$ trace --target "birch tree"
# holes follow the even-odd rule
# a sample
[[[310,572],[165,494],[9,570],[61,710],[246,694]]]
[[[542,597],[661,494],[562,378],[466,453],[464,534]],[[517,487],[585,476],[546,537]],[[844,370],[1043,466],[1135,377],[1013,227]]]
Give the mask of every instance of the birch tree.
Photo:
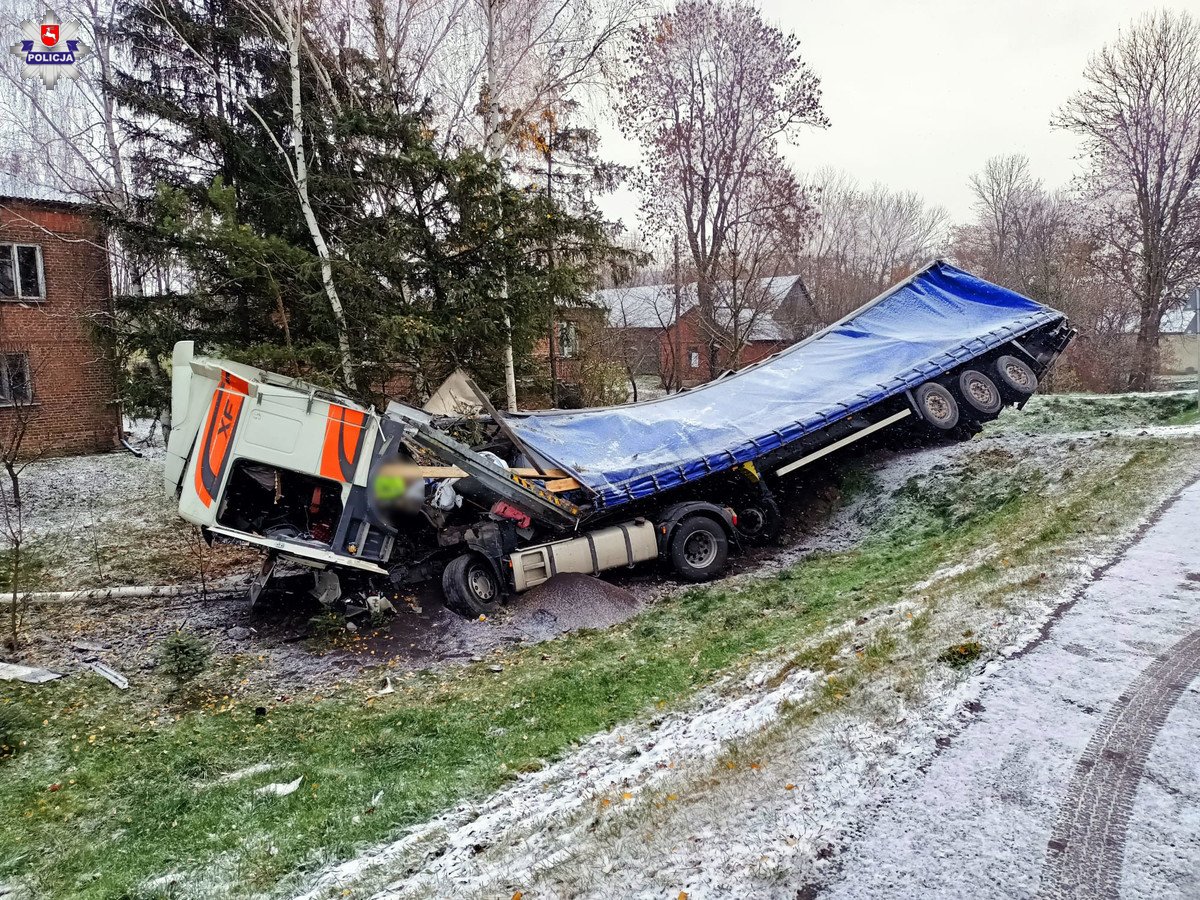
[[[320,262],[322,283],[337,327],[337,337],[344,379],[351,389],[355,388],[355,366],[352,356],[346,314],[334,279],[330,251],[322,228],[314,212],[309,192],[308,167],[304,142],[304,119],[301,83],[301,47],[303,43],[303,0],[293,0],[293,3],[276,3],[273,10],[276,23],[288,49],[288,61],[290,81],[291,139],[292,158],[288,166],[294,182],[300,209]]]
[[[486,157],[496,165],[498,181],[503,182],[506,152],[520,134],[544,109],[593,85],[600,76],[610,48],[640,15],[645,0],[613,0],[598,6],[586,0],[475,0],[483,37],[479,110],[482,121],[481,141]],[[510,325],[504,349],[506,405],[510,411],[518,407]],[[505,276],[500,286],[499,303],[508,307],[508,282]]]

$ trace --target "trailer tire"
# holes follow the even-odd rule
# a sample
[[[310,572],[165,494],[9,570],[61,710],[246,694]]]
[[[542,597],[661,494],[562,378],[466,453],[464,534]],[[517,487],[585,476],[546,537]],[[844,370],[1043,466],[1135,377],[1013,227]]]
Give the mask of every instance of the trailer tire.
[[[691,515],[678,524],[671,535],[669,548],[671,561],[676,572],[686,580],[698,582],[712,579],[719,575],[724,569],[728,560],[728,539],[724,527],[713,519],[703,515]]]
[[[442,583],[446,604],[450,609],[466,618],[473,619],[496,611],[500,606],[503,593],[502,587],[491,565],[481,556],[475,553],[467,553],[453,559],[444,569]]]
[[[935,382],[928,382],[918,387],[914,394],[919,413],[924,420],[936,429],[943,431],[950,431],[959,423],[959,410],[958,405],[950,391],[942,385]]]
[[[995,366],[996,371],[1002,385],[1012,393],[1024,397],[1030,396],[1037,390],[1038,380],[1034,372],[1026,363],[1011,355],[1004,355],[996,359]]]
[[[958,376],[958,388],[965,404],[980,415],[987,417],[995,416],[1001,410],[1002,404],[1001,392],[995,382],[985,374],[975,369],[966,369]]]

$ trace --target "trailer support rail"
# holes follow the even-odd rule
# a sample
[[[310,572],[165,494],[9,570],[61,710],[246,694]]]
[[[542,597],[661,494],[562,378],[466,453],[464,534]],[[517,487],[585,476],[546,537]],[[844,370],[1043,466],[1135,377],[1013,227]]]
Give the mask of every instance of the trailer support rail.
[[[845,446],[884,428],[912,414],[911,409],[905,408],[899,412],[820,449],[788,464],[776,470],[776,476],[783,476],[812,462],[816,461]]]

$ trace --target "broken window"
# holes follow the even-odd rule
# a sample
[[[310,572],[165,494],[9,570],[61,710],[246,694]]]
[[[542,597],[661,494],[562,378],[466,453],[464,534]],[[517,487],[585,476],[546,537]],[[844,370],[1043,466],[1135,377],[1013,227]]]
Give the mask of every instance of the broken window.
[[[341,486],[337,482],[250,460],[240,459],[235,461],[217,516],[218,524],[280,540],[313,541],[327,545],[332,541],[342,514]]]
[[[35,245],[0,244],[0,299],[40,299],[45,298],[43,265],[40,247]]]
[[[18,405],[32,402],[33,398],[32,381],[28,354],[23,352],[7,353],[0,355],[0,405]]]
[[[700,365],[700,356],[698,348],[694,347],[690,347],[688,351],[688,360],[689,368],[698,369]]]

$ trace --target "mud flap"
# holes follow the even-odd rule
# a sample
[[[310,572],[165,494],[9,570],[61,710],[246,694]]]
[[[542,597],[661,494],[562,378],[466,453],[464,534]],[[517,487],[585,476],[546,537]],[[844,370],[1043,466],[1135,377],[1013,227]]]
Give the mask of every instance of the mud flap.
[[[260,597],[271,577],[277,561],[278,554],[274,552],[269,552],[264,560],[259,572],[255,575],[249,587],[249,597],[251,608],[256,607]]]
[[[315,574],[315,583],[311,593],[314,598],[323,606],[328,607],[332,606],[342,595],[339,576],[333,569],[323,569]]]

